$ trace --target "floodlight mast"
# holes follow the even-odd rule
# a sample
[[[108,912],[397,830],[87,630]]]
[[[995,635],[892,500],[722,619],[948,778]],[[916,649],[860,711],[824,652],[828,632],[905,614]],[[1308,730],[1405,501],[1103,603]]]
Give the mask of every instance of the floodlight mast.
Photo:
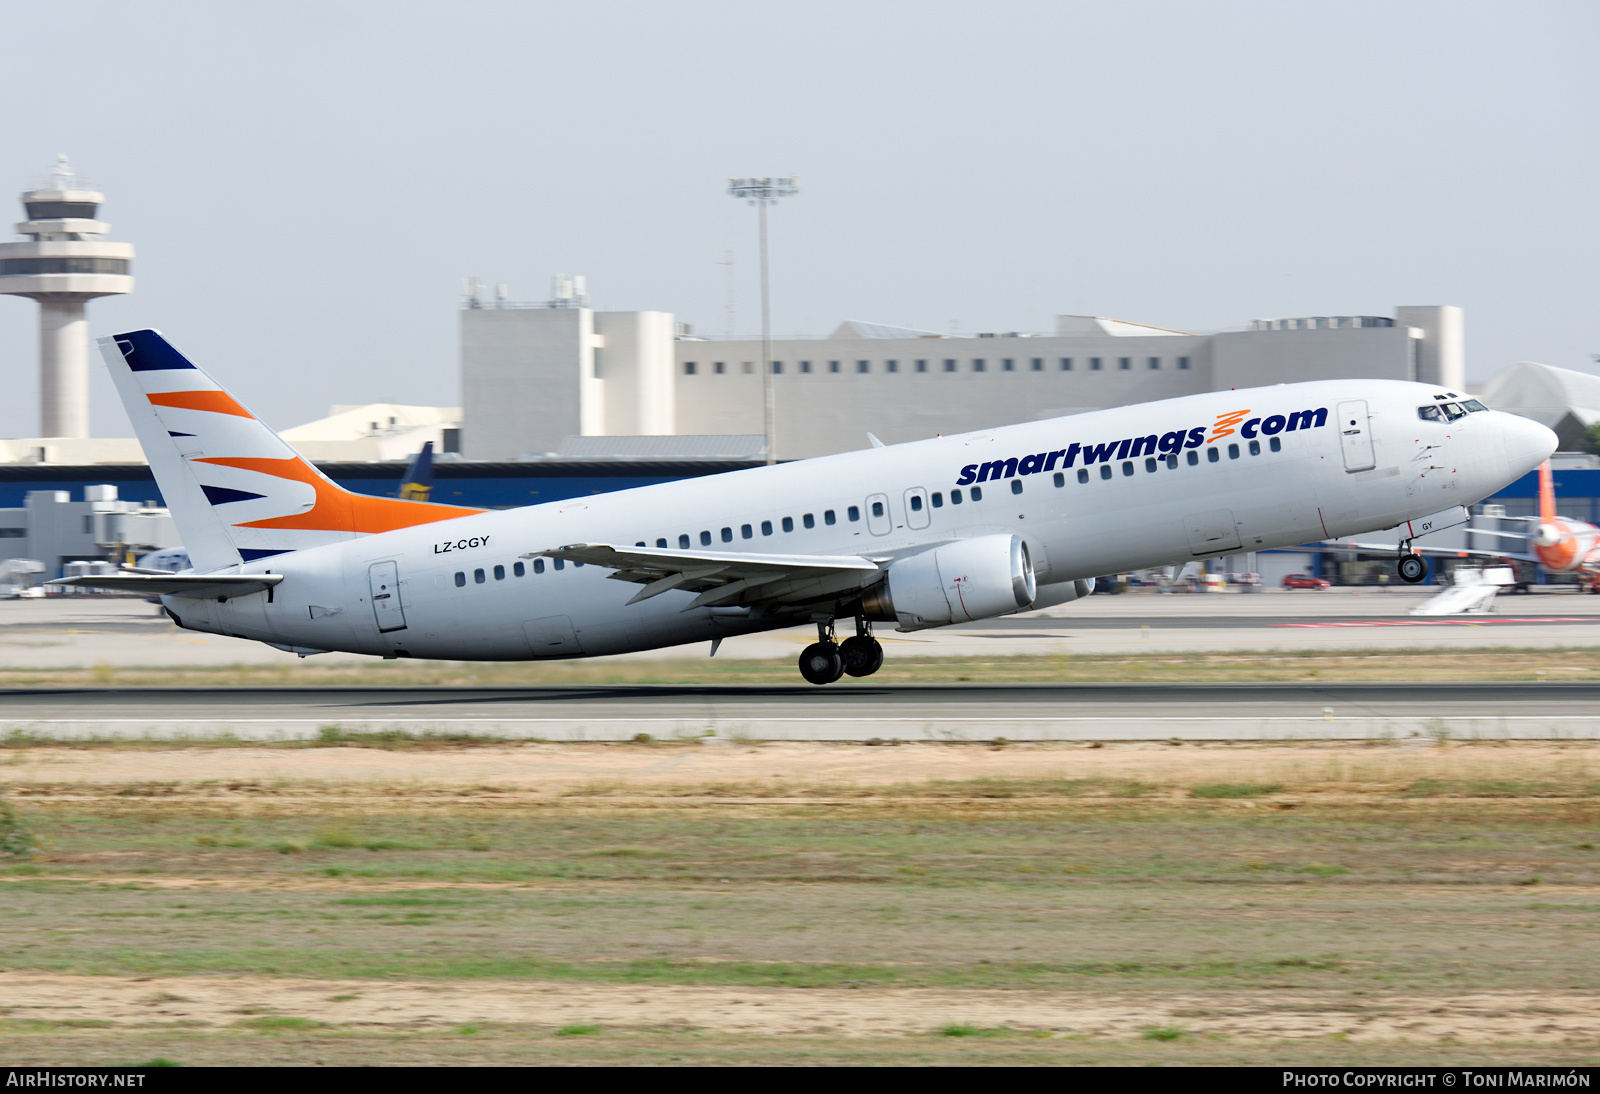
[[[775,433],[776,404],[771,341],[767,209],[781,198],[798,194],[798,177],[734,178],[729,180],[728,193],[758,207],[760,248],[762,332],[762,367],[764,406],[764,446],[767,465],[776,463]]]

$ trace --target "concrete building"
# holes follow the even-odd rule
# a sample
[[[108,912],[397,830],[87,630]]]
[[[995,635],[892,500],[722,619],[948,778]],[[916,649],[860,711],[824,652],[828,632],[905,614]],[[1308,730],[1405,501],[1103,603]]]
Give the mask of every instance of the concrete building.
[[[1416,379],[1463,391],[1464,351],[1459,307],[1400,307],[1393,317],[1344,316],[1257,320],[1247,330],[1197,334],[1098,317],[1061,316],[1053,334],[999,333],[961,337],[848,321],[826,338],[772,342],[777,404],[776,448],[780,459],[801,458],[866,447],[868,431],[891,443],[1235,387],[1343,377]],[[672,315],[658,312],[597,312],[569,303],[479,307],[474,300],[462,311],[463,453],[468,459],[509,460],[558,451],[568,437],[755,434],[762,431],[761,343],[755,340],[709,340],[674,331]]]
[[[157,549],[182,545],[169,513],[151,501],[120,501],[115,485],[97,484],[82,487],[84,500],[74,501],[69,490],[30,490],[21,508],[0,508],[0,559],[27,558],[43,562],[46,579],[60,576],[67,563],[82,561],[123,562]]]
[[[21,197],[28,218],[14,227],[27,241],[0,244],[0,294],[23,296],[39,302],[40,434],[45,438],[88,438],[90,434],[88,387],[88,335],[85,304],[96,297],[132,292],[133,278],[129,275],[133,245],[103,241],[111,226],[96,218],[104,194],[78,185],[65,156],[60,156],[47,187],[25,191]]]

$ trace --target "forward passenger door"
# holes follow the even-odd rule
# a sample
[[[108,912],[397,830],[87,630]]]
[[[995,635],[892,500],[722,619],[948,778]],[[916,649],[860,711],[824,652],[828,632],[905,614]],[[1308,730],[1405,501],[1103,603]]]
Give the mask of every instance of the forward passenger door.
[[[1375,466],[1375,458],[1369,423],[1367,402],[1362,399],[1337,403],[1338,423],[1344,462],[1347,472],[1369,470]]]

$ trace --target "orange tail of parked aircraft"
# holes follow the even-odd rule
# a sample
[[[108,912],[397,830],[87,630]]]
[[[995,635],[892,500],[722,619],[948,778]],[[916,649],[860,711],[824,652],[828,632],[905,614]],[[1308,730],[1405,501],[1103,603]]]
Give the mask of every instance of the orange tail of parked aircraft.
[[[1553,476],[1548,460],[1540,465],[1538,472],[1539,492],[1539,519],[1541,524],[1553,524],[1556,520],[1556,511],[1554,497]]]

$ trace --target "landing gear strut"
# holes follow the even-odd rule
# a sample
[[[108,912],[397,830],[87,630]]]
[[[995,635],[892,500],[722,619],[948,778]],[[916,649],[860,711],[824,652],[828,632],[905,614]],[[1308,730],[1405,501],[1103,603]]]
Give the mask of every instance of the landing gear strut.
[[[809,682],[818,685],[832,683],[847,673],[855,677],[864,677],[876,672],[883,664],[883,651],[881,645],[870,633],[870,626],[864,618],[858,617],[856,621],[856,634],[841,643],[836,642],[833,621],[818,622],[818,641],[806,647],[799,659],[799,667],[802,677]]]
[[[1397,569],[1400,577],[1408,583],[1419,583],[1428,575],[1428,566],[1425,560],[1410,550],[1410,541],[1404,541],[1400,546],[1402,552],[1397,563]]]

